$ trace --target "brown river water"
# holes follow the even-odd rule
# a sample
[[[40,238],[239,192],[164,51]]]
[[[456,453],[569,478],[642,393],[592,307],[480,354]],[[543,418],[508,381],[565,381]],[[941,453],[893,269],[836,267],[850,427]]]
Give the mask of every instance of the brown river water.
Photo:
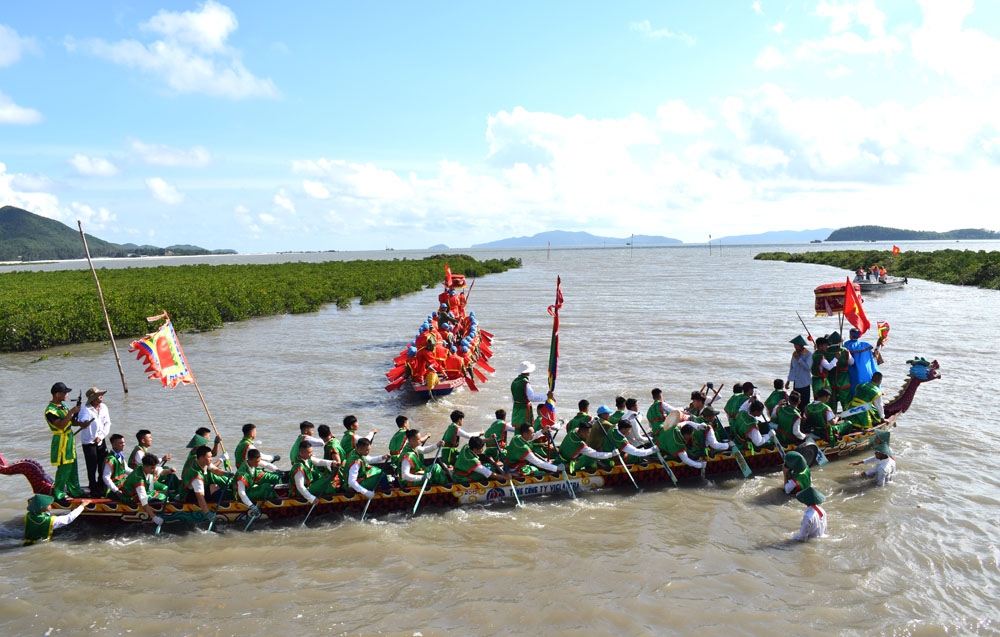
[[[1000,538],[996,427],[1000,406],[988,375],[997,369],[1000,293],[911,280],[907,289],[867,295],[867,316],[893,325],[883,367],[887,394],[896,395],[913,355],[939,360],[942,379],[922,385],[891,439],[899,473],[891,486],[879,489],[851,476],[855,469],[842,459],[814,472],[814,485],[828,495],[829,537],[804,544],[789,542],[804,507],[777,494],[781,474],[671,487],[592,492],[573,502],[560,495],[526,501],[526,507],[475,507],[359,520],[320,516],[308,529],[259,522],[252,530],[169,532],[154,538],[151,527],[116,534],[77,523],[59,531],[54,542],[20,549],[27,480],[0,475],[0,634],[439,634],[728,634],[994,634],[1000,631]],[[390,363],[437,301],[434,289],[384,303],[248,321],[207,333],[180,335],[186,355],[229,448],[235,448],[243,422],[257,423],[259,448],[285,457],[302,419],[339,426],[349,412],[380,431],[373,448],[384,451],[399,412],[426,433],[441,434],[451,409],[463,409],[472,427],[486,427],[498,407],[510,407],[509,385],[522,359],[536,363],[535,390],[544,387],[556,274],[564,280],[560,373],[556,390],[560,418],[570,419],[580,398],[612,405],[616,395],[637,396],[644,414],[654,385],[676,406],[707,381],[725,385],[719,403],[729,397],[732,383],[750,380],[763,387],[787,374],[791,338],[802,332],[794,311],[799,310],[815,335],[836,329],[836,318],[812,317],[813,286],[843,280],[848,273],[824,266],[752,261],[752,254],[771,247],[726,247],[723,254],[703,248],[468,251],[478,257],[519,256],[525,267],[478,280],[469,302],[484,328],[494,334],[496,376],[480,388],[426,404],[382,389]],[[194,429],[208,422],[193,386],[167,390],[148,380],[123,341],[118,342],[130,390],[124,397],[109,345],[91,344],[0,356],[0,452],[10,461],[30,456],[46,464],[50,439],[42,417],[50,385],[59,379],[75,389],[105,387],[114,429],[130,442],[140,427],[154,431],[154,452],[181,455]],[[230,256],[202,259],[213,263],[425,256],[400,252]],[[996,248],[995,244],[913,243],[903,249]],[[140,265],[191,261],[149,259]],[[137,264],[101,261],[99,268]]]

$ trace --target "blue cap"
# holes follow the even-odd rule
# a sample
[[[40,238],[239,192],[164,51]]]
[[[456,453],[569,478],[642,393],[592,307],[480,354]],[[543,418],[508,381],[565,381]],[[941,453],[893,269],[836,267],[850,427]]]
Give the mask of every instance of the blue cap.
[[[412,345],[407,348],[407,353],[411,355],[415,355],[417,352],[417,348],[414,346],[416,345]]]
[[[457,352],[457,350],[456,346],[451,346],[450,349],[451,352],[453,353]]]
[[[464,353],[468,352],[468,346],[464,345],[461,347],[461,351]]]
[[[613,413],[611,409],[605,405],[598,406],[597,412],[598,416],[609,415]]]

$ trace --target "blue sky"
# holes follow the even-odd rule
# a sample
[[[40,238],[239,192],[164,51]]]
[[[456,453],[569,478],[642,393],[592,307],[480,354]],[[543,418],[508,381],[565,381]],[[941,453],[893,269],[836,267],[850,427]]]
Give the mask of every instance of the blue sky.
[[[552,229],[583,230],[605,235],[658,234],[695,242],[728,234],[874,223],[935,231],[969,226],[998,229],[1000,161],[1000,3],[966,0],[820,0],[781,2],[734,2],[358,3],[302,2],[280,7],[263,2],[74,3],[16,4],[0,13],[0,204],[18,205],[118,242],[198,245],[253,251],[427,247],[440,242],[454,247]]]

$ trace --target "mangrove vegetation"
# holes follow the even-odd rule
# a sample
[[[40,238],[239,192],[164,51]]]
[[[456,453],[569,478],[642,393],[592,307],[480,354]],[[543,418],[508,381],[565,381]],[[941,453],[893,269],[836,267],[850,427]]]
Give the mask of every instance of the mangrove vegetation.
[[[295,263],[256,265],[191,265],[97,270],[115,337],[138,337],[151,330],[145,318],[168,312],[177,330],[206,330],[220,327],[225,323],[278,314],[314,312],[329,302],[345,308],[356,298],[363,304],[386,300],[443,283],[446,262],[454,274],[465,274],[468,279],[519,267],[520,259],[478,261],[466,255],[438,255],[417,260],[362,260],[345,262]],[[92,275],[88,269],[44,272],[0,272],[0,352],[36,350],[52,346],[105,340],[106,330]]]
[[[866,269],[874,265],[884,265],[890,275],[923,279],[946,284],[973,286],[990,289],[1000,289],[1000,251],[969,251],[948,249],[925,252],[907,251],[894,255],[889,251],[848,250],[793,253],[779,252],[767,252],[756,254],[755,259],[817,264],[832,266],[853,272],[860,268]]]

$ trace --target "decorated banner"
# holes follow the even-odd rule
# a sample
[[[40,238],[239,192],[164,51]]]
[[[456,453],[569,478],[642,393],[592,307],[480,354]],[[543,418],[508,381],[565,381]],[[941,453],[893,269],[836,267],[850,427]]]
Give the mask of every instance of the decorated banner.
[[[887,342],[888,335],[890,330],[890,326],[887,322],[881,321],[877,321],[878,340],[881,344]]]
[[[550,352],[548,370],[548,381],[549,391],[554,391],[554,388],[557,375],[557,368],[559,351],[558,347],[559,325],[559,320],[558,313],[563,304],[563,296],[561,290],[561,277],[557,277],[557,287],[555,304],[548,307],[548,312],[553,318],[553,327],[550,348]]]
[[[856,327],[863,334],[869,329],[871,324],[862,307],[862,303],[860,297],[848,277],[845,287],[845,297],[843,307],[843,314],[845,319]]]
[[[132,342],[129,351],[138,353],[136,358],[146,365],[145,372],[152,372],[147,378],[161,381],[165,387],[172,388],[180,384],[193,383],[193,378],[169,317],[165,314],[146,319],[151,322],[162,318],[166,319],[165,323],[155,332],[139,340]]]
[[[829,316],[842,313],[844,309],[845,294],[846,292],[844,283],[833,283],[821,285],[815,288],[814,292],[815,298],[815,312],[816,316],[820,316],[824,315]],[[852,287],[855,293],[860,293],[860,286],[856,283],[852,283],[848,282],[847,286]]]

